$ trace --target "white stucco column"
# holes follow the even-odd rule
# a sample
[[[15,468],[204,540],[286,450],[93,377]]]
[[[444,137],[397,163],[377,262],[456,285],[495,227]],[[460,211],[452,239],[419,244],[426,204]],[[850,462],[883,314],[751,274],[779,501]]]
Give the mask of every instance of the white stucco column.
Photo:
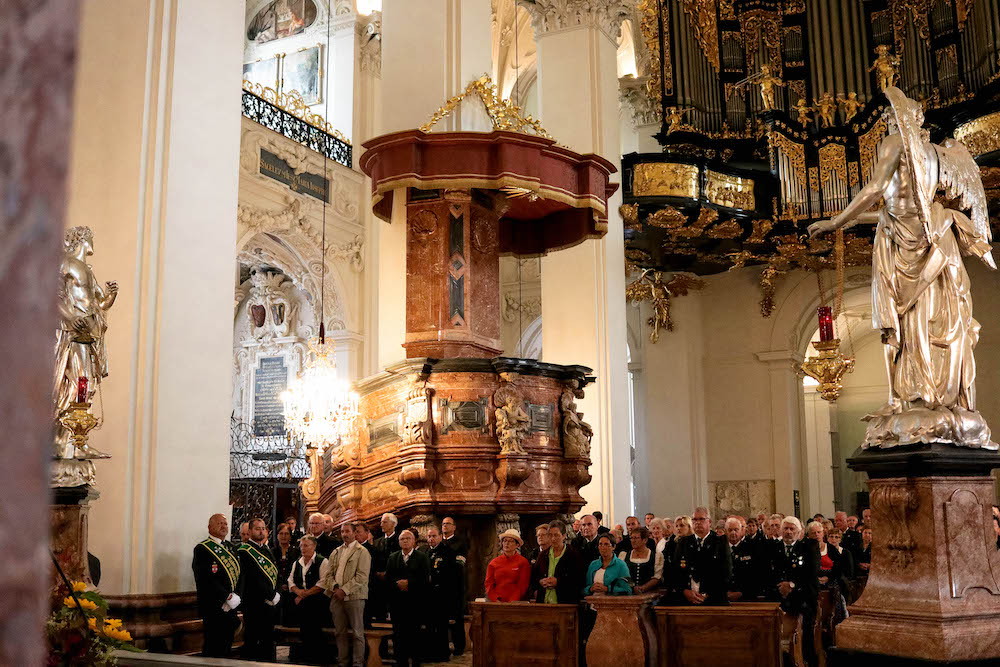
[[[390,0],[382,6],[381,111],[375,135],[420,127],[450,98],[463,91],[470,81],[491,71],[491,11],[489,2],[464,2],[460,0]],[[373,237],[377,259],[378,368],[404,358],[406,265],[405,258],[405,198],[395,197],[392,224],[377,223]],[[433,128],[438,131],[461,130],[489,131],[491,126],[481,104],[470,100]]]
[[[544,361],[591,366],[598,380],[579,405],[593,429],[591,483],[581,491],[587,502],[585,509],[601,509],[611,524],[623,521],[629,509],[630,468],[627,435],[627,383],[623,225],[617,210],[622,197],[618,193],[609,200],[608,231],[604,239],[588,241],[571,249],[552,253],[542,260],[543,352]],[[538,50],[538,88],[540,120],[547,131],[563,144],[580,153],[596,153],[616,164],[620,164],[619,107],[616,40],[630,3],[612,0],[540,0],[520,3],[531,11]]]
[[[812,516],[818,512],[831,517],[835,511],[832,466],[831,434],[837,431],[837,413],[835,405],[822,399],[815,387],[808,387],[804,389],[803,446],[804,457],[802,471],[805,481],[803,492],[803,516]]]
[[[635,475],[644,477],[642,484],[646,489],[647,505],[635,509],[640,513],[652,512],[659,517],[670,517],[690,513],[693,508],[700,505],[708,506],[707,465],[705,422],[705,406],[706,394],[703,363],[703,337],[702,296],[695,291],[689,295],[671,300],[672,317],[678,324],[673,332],[662,331],[656,344],[648,339],[650,329],[646,322],[652,313],[650,304],[643,301],[633,321],[642,344],[643,376],[636,393],[641,395],[644,412],[635,416],[641,422],[644,435],[643,452],[636,455],[642,464],[635,466]]]
[[[787,514],[793,513],[794,490],[802,490],[801,440],[802,436],[801,413],[801,383],[795,370],[802,361],[801,357],[791,350],[773,350],[754,353],[756,358],[767,366],[769,377],[769,410],[771,425],[770,434],[771,438],[773,470],[775,483],[775,504],[777,511]]]
[[[233,307],[240,128],[241,63],[244,17],[242,3],[189,0],[143,1],[91,0],[82,5],[77,84],[73,112],[68,225],[90,225],[95,235],[94,271],[101,280],[118,280],[121,292],[109,316],[108,349],[111,376],[102,384],[105,423],[92,437],[93,445],[114,457],[97,463],[99,499],[93,503],[90,518],[90,550],[102,560],[102,591],[111,594],[192,591],[191,548],[204,537],[210,514],[228,512]]]

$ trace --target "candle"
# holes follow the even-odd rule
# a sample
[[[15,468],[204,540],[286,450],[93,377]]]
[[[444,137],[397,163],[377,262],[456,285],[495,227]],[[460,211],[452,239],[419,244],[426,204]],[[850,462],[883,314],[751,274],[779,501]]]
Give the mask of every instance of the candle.
[[[821,306],[817,308],[818,316],[820,341],[825,342],[834,339],[832,309],[828,306]]]
[[[88,395],[88,378],[84,376],[78,377],[77,386],[77,403],[86,403]]]

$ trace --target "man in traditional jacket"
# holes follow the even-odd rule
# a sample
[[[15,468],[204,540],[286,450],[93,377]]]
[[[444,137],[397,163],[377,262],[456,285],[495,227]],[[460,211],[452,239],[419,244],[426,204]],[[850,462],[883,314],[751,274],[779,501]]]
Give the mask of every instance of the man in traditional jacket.
[[[689,604],[729,605],[727,593],[732,573],[732,563],[731,552],[728,540],[713,532],[709,513],[706,507],[697,507],[692,517],[693,533],[678,540],[674,558],[674,588]]]
[[[198,609],[203,621],[203,631],[204,639],[202,655],[206,657],[229,657],[235,631],[238,625],[236,610],[242,599],[235,592],[240,573],[240,566],[231,543],[225,540],[228,533],[228,521],[223,514],[215,514],[209,519],[208,526],[209,537],[194,547],[192,566],[196,584]]]
[[[238,548],[240,571],[238,590],[243,602],[244,642],[241,657],[246,660],[275,662],[274,626],[275,622],[275,606],[280,600],[280,594],[277,589],[278,568],[271,552],[266,543],[267,528],[263,519],[257,518],[250,521],[250,539]]]

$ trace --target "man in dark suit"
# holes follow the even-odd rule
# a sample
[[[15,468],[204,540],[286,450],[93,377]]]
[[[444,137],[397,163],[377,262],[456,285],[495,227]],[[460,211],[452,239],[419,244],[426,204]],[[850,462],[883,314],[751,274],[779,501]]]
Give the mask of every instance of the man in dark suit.
[[[603,516],[602,512],[598,511],[594,511],[593,515],[597,523],[597,535],[605,534],[610,532],[610,528],[603,525]]]
[[[810,664],[815,658],[812,627],[815,621],[818,597],[818,581],[820,566],[819,544],[814,540],[801,540],[803,529],[797,517],[788,516],[781,523],[782,539],[773,548],[771,565],[772,573],[772,588],[771,595],[778,600],[783,611],[794,616],[802,615],[803,627],[803,652]]]
[[[575,550],[580,556],[584,564],[584,570],[595,560],[600,557],[597,546],[598,542],[598,524],[595,515],[586,515],[581,519],[580,534],[574,539],[572,544]]]
[[[384,535],[374,541],[375,551],[371,569],[374,581],[372,589],[372,595],[369,599],[369,610],[374,620],[380,622],[385,620],[390,591],[390,588],[386,580],[386,572],[389,556],[399,550],[399,537],[396,531],[398,521],[394,514],[386,513],[381,516],[380,526]]]
[[[680,593],[685,601],[691,604],[729,605],[727,593],[732,573],[732,564],[730,548],[727,540],[713,532],[709,513],[706,507],[697,507],[692,518],[693,534],[679,539],[674,556],[674,589]]]
[[[215,514],[209,519],[208,526],[209,537],[194,547],[192,566],[196,584],[198,609],[203,621],[203,631],[204,639],[202,655],[206,657],[229,657],[235,631],[239,622],[235,611],[241,601],[235,591],[239,580],[240,570],[239,562],[229,542],[225,540],[228,533],[228,521],[223,514]]]
[[[299,539],[305,534],[302,528],[298,526],[297,517],[293,515],[289,515],[285,520],[286,525],[288,526],[291,534],[291,544],[296,545],[297,547]]]
[[[853,560],[857,561],[863,548],[861,535],[858,531],[851,528],[851,522],[846,512],[838,511],[835,515],[834,522],[835,526],[842,531],[842,546],[851,553]],[[858,518],[854,517],[854,525],[856,528]]]
[[[430,562],[430,587],[431,595],[428,601],[430,614],[426,624],[429,635],[424,643],[426,647],[425,657],[431,662],[448,662],[451,657],[448,632],[450,619],[459,603],[461,569],[454,551],[443,543],[441,533],[437,526],[431,525],[427,531],[428,548],[426,552]]]
[[[464,653],[466,646],[466,639],[464,623],[465,617],[465,607],[467,588],[467,571],[466,564],[468,553],[468,545],[464,538],[457,533],[457,527],[453,517],[445,517],[441,524],[442,543],[455,553],[458,570],[458,589],[454,597],[455,604],[450,610],[448,622],[451,641],[455,655],[460,655]]]
[[[265,662],[275,662],[274,626],[275,622],[275,606],[280,600],[280,594],[277,590],[278,567],[266,542],[267,529],[263,519],[256,518],[250,521],[250,540],[239,547],[237,551],[240,568],[240,576],[237,588],[243,604],[244,642],[241,657],[245,660],[255,660]]]
[[[312,535],[317,541],[317,553],[327,559],[336,547],[326,532],[324,515],[320,513],[314,513],[309,516],[307,524],[308,534]]]
[[[324,531],[323,536],[320,542],[320,548],[317,552],[327,558],[337,548],[343,545],[343,541],[339,536],[339,531],[334,525],[333,517],[329,514],[323,514]],[[325,549],[329,549],[329,553],[325,553]]]
[[[390,590],[389,605],[393,629],[393,641],[395,664],[407,667],[411,664],[415,667],[419,665],[421,660],[418,635],[421,618],[420,614],[426,603],[430,582],[430,562],[427,555],[415,549],[416,538],[412,532],[408,530],[400,532],[398,537],[400,549],[389,556],[385,578]]]
[[[355,538],[369,553],[372,566],[375,562],[377,551],[371,533],[366,524],[362,522],[355,523]],[[368,582],[368,597],[366,600],[364,617],[365,619],[365,627],[370,629],[372,621],[372,602],[375,586],[375,577],[370,574]]]
[[[726,521],[726,533],[733,560],[733,575],[730,582],[728,596],[731,601],[737,600],[752,601],[758,598],[762,593],[766,578],[769,573],[770,564],[768,559],[762,555],[760,544],[747,535],[740,519],[730,516]]]
[[[632,547],[630,537],[632,531],[640,527],[640,523],[638,518],[634,516],[630,516],[626,518],[623,538],[615,547],[615,555],[623,554],[631,551]],[[647,546],[651,551],[655,551],[656,547],[655,541],[650,537],[647,541]]]

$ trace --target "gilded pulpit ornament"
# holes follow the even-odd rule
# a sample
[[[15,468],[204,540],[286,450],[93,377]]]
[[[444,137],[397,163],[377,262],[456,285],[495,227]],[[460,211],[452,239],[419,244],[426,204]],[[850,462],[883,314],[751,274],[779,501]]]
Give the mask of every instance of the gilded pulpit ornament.
[[[931,143],[923,125],[923,112],[919,103],[906,97],[898,88],[888,87],[884,92],[892,107],[888,114],[890,133],[881,145],[871,179],[839,216],[809,226],[812,235],[850,226],[883,197],[886,205],[879,211],[872,262],[872,325],[881,331],[889,384],[889,400],[881,409],[865,418],[868,423],[864,448],[929,443],[997,449],[985,420],[976,409],[974,348],[979,338],[980,324],[973,318],[970,280],[961,255],[976,255],[992,268],[997,268],[991,254],[989,216],[979,168],[964,145],[949,138],[939,145]],[[934,198],[940,187],[955,208],[947,208]],[[971,210],[971,218],[962,211]]]
[[[525,454],[522,444],[524,440],[528,435],[530,426],[530,418],[523,408],[523,398],[520,392],[512,382],[506,380],[494,395],[496,426],[496,437],[500,444],[500,454]]]
[[[503,98],[489,76],[484,75],[468,84],[464,91],[450,99],[432,115],[431,119],[419,128],[423,132],[429,132],[437,122],[451,114],[467,96],[475,94],[484,105],[495,129],[538,135],[547,138],[552,138],[542,127],[540,123],[529,115],[523,115],[520,107]]]
[[[562,414],[562,429],[565,457],[589,457],[593,431],[589,424],[582,420],[582,414],[577,411],[576,399],[584,398],[584,393],[576,379],[565,383],[565,387],[560,396],[560,407]]]
[[[103,458],[108,456],[88,447],[88,432],[100,423],[90,412],[91,402],[101,383],[108,375],[108,361],[106,344],[107,312],[114,304],[118,291],[117,282],[100,284],[86,258],[94,254],[92,229],[80,226],[67,230],[64,239],[64,254],[60,269],[60,289],[58,297],[59,327],[56,338],[55,353],[56,359],[54,385],[55,407],[55,426],[54,457],[58,459],[82,459]]]

